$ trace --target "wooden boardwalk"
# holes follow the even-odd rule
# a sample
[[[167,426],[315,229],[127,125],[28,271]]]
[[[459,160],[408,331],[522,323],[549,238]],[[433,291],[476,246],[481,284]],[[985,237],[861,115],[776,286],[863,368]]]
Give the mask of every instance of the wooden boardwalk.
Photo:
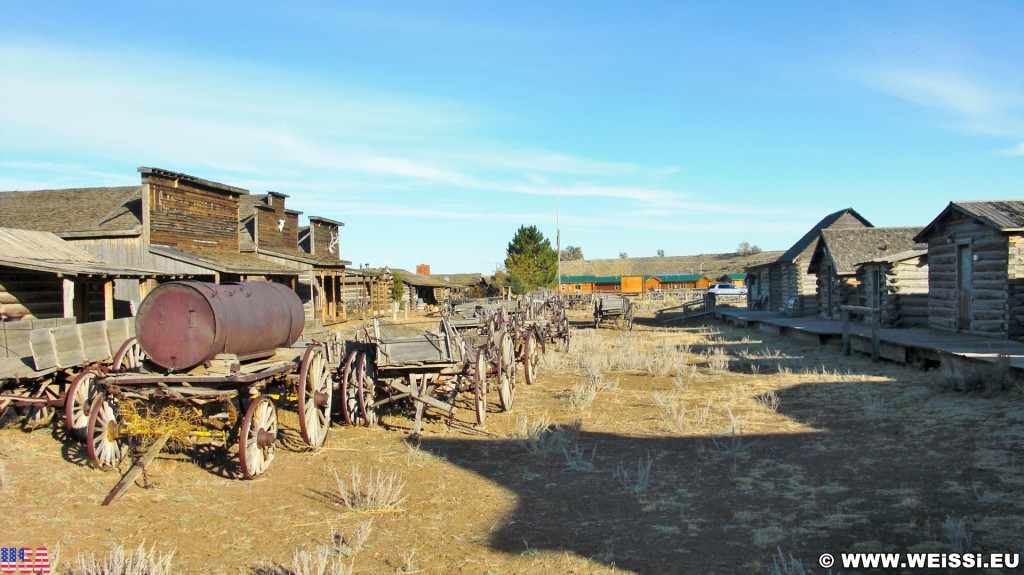
[[[910,328],[900,329],[882,328],[880,332],[882,358],[901,363],[916,363],[924,365],[937,366],[947,362],[982,362],[992,364],[1009,359],[1010,367],[1019,373],[1024,373],[1024,343],[1011,340],[940,331],[924,328]],[[754,327],[766,333],[792,335],[798,338],[823,344],[842,341],[842,326],[840,321],[823,319],[818,317],[785,317],[772,312],[720,307],[714,311],[716,317],[734,325]],[[852,350],[870,354],[872,346],[870,325],[854,322],[850,325]]]

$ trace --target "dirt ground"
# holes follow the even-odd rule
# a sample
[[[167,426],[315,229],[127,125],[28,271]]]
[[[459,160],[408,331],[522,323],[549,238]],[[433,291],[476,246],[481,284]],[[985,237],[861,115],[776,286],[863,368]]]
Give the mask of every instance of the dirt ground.
[[[294,410],[280,410],[284,431],[269,475],[254,481],[239,480],[235,453],[193,451],[183,460],[159,459],[149,470],[150,489],[135,487],[108,508],[99,505],[120,476],[89,469],[82,445],[64,439],[59,425],[28,433],[12,427],[0,430],[0,547],[59,547],[65,570],[82,553],[104,554],[115,544],[134,549],[141,542],[173,557],[174,572],[189,574],[268,574],[297,569],[296,551],[339,546],[330,533],[370,532],[362,547],[342,549],[355,573],[450,573],[484,575],[567,573],[772,573],[779,553],[802,560],[808,574],[824,572],[815,564],[820,553],[925,551],[1024,552],[1024,401],[1018,390],[989,395],[953,392],[941,373],[840,355],[837,348],[815,346],[713,322],[662,327],[641,316],[632,332],[593,328],[580,314],[569,353],[550,351],[542,359],[539,384],[520,384],[512,413],[502,413],[492,392],[484,435],[463,432],[432,416],[420,441],[410,440],[410,412],[389,412],[377,428],[333,427],[323,450],[302,450]],[[398,511],[351,513],[340,501],[336,477],[347,482],[355,466],[363,473],[396,474],[405,482]],[[468,401],[458,417],[471,421]]]

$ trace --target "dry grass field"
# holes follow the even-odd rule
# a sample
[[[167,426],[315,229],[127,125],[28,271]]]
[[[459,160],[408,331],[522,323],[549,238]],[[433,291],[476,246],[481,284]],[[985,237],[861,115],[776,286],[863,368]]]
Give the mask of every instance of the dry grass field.
[[[815,560],[820,553],[922,551],[1024,552],[1024,402],[1018,389],[991,395],[956,392],[942,374],[839,355],[838,351],[712,323],[662,328],[644,322],[643,311],[633,332],[592,329],[581,315],[569,353],[549,352],[542,358],[540,384],[519,388],[513,413],[499,414],[494,392],[485,435],[466,434],[431,418],[421,441],[409,440],[409,413],[387,413],[379,429],[333,427],[324,450],[302,451],[294,412],[281,410],[285,436],[266,479],[239,481],[235,461],[213,453],[189,452],[185,460],[157,460],[148,474],[149,489],[135,487],[108,508],[99,505],[119,476],[88,469],[82,448],[49,427],[28,434],[15,428],[0,429],[0,546],[60,547],[60,572],[104,573],[89,561],[143,549],[154,568],[137,573],[233,574],[412,573],[462,574],[635,573],[755,574],[796,573],[799,560],[808,573],[822,573]]]

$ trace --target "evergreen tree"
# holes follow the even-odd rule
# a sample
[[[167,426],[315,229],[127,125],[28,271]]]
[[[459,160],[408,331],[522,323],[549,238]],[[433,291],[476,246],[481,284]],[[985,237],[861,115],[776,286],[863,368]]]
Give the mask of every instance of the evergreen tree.
[[[508,281],[514,293],[521,294],[539,287],[554,287],[557,270],[557,254],[543,234],[534,226],[521,226],[507,247],[507,256],[504,263],[509,275]]]

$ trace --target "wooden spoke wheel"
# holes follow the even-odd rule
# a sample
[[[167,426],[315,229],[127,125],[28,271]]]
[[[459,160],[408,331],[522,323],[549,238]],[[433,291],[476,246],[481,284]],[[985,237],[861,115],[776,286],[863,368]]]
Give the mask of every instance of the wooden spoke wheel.
[[[594,305],[594,328],[597,329],[599,328],[601,321],[601,313],[602,309],[599,300]]]
[[[539,360],[539,349],[536,336],[532,331],[528,331],[525,336],[523,347],[523,359],[522,363],[524,371],[524,380],[527,385],[533,385],[536,381],[536,366]]]
[[[357,362],[356,377],[357,389],[356,387],[359,412],[366,426],[370,427],[375,426],[378,422],[379,418],[376,406],[374,405],[375,399],[375,388],[373,366],[368,365],[369,361],[369,355],[366,351],[359,355]]]
[[[510,411],[514,402],[516,383],[516,367],[514,343],[510,335],[506,332],[502,337],[500,343],[498,361],[498,371],[499,385],[498,390],[500,402],[504,411]]]
[[[630,331],[632,330],[634,317],[633,313],[632,304],[627,302],[626,314],[625,315],[626,329]]]
[[[122,439],[123,420],[120,413],[118,400],[99,391],[89,408],[89,415],[86,430],[86,449],[89,462],[92,467],[106,471],[115,468],[121,461],[128,451]]]
[[[481,350],[477,355],[475,364],[474,385],[474,397],[476,417],[477,423],[482,425],[485,422],[487,386],[486,375],[487,369],[484,355]]]
[[[95,397],[97,389],[94,381],[102,374],[96,369],[87,369],[76,376],[72,381],[66,394],[64,414],[66,427],[77,439],[84,441],[86,437],[91,405]]]
[[[123,343],[113,358],[112,369],[115,372],[138,371],[147,357],[136,337],[131,337]]]
[[[273,460],[278,430],[278,421],[276,409],[270,397],[266,395],[261,395],[250,403],[243,418],[239,434],[239,458],[241,470],[246,479],[253,479],[265,473]]]
[[[321,345],[313,345],[308,347],[303,357],[299,375],[298,400],[300,432],[304,442],[311,447],[319,447],[323,445],[330,427],[333,389],[327,362],[327,354]]]
[[[570,345],[571,334],[569,321],[567,317],[563,320],[562,331],[563,352],[568,352]]]
[[[57,410],[51,405],[60,399],[60,391],[58,385],[52,378],[48,378],[40,383],[38,388],[30,396],[37,399],[45,399],[47,404],[35,403],[29,406],[24,423],[25,429],[34,429],[46,424],[52,420]]]
[[[340,397],[342,401],[341,407],[342,415],[347,425],[355,425],[361,416],[359,410],[357,368],[357,361],[361,353],[357,350],[353,349],[346,357],[342,373],[341,390]]]

